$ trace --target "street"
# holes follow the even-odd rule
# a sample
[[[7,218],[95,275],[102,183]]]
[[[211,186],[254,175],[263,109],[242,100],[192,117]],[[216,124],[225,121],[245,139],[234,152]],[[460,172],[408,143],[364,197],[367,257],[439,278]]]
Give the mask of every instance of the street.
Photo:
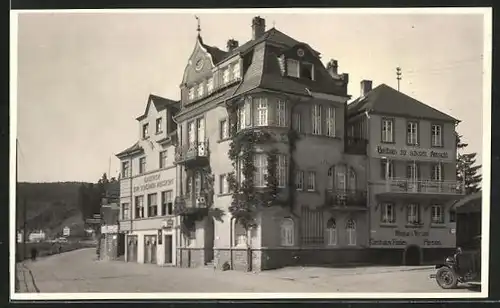
[[[112,261],[96,261],[95,249],[82,249],[40,259],[34,262],[27,261],[25,265],[30,271],[30,275],[24,274],[26,278],[32,276],[35,282],[31,287],[29,283],[21,283],[21,292],[47,292],[68,293],[91,292],[117,293],[122,292],[172,292],[176,293],[187,292],[199,293],[204,292],[222,293],[237,292],[315,293],[328,292],[430,292],[434,293],[447,292],[474,292],[464,287],[452,291],[442,290],[429,275],[434,272],[433,267],[367,267],[349,268],[293,267],[257,273],[249,273],[234,271],[215,271],[210,268],[188,269]]]

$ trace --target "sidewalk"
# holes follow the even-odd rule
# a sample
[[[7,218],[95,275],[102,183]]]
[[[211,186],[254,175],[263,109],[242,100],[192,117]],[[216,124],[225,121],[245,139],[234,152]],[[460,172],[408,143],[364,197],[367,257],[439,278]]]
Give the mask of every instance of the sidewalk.
[[[33,275],[31,271],[26,265],[25,263],[16,263],[16,272],[17,276],[16,283],[16,292],[21,293],[39,293],[39,290],[35,283]]]

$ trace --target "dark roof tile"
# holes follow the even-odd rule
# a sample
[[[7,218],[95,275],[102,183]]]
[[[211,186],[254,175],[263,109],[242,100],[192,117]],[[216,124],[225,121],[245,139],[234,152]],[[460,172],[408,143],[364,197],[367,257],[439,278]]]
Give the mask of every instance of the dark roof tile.
[[[139,144],[138,140],[137,142],[133,144],[133,145],[128,148],[117,154],[115,155],[119,158],[135,152],[140,152],[144,150]]]
[[[422,118],[454,122],[458,120],[411,97],[390,87],[385,84],[381,84],[366,94],[366,96],[357,99],[348,105],[348,115],[351,116],[367,111],[372,111],[376,113],[395,115],[406,117]]]

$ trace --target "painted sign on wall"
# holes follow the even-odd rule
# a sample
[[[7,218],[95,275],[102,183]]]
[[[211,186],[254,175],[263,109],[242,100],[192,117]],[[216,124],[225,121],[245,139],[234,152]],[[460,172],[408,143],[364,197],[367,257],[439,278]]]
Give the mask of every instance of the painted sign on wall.
[[[453,160],[453,152],[445,150],[427,149],[396,148],[380,145],[378,145],[374,151],[378,156],[392,158],[406,158],[410,160],[416,159],[417,160]]]
[[[158,173],[156,174],[148,175],[143,178],[143,184],[135,186],[134,185],[133,192],[136,193],[141,192],[158,188],[166,186],[169,186],[174,184],[174,179],[168,179],[162,180],[161,176],[162,174],[163,173]]]

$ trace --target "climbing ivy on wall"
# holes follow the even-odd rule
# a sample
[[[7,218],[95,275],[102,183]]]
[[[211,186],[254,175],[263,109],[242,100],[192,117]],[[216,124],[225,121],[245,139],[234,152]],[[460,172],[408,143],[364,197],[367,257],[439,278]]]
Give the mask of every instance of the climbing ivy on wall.
[[[277,142],[276,138],[265,128],[258,128],[244,129],[238,132],[236,112],[236,108],[232,107],[228,107],[231,139],[228,154],[234,170],[238,170],[238,167],[242,167],[240,173],[243,177],[239,183],[235,172],[231,172],[228,176],[228,181],[230,189],[232,193],[232,200],[229,210],[234,218],[247,230],[255,225],[254,217],[260,207],[268,207],[276,205],[293,207],[295,196],[295,162],[293,155],[296,149],[296,142],[299,136],[295,130],[290,129],[287,134],[289,146],[288,183],[288,196],[284,199],[280,198],[277,173],[278,155],[279,151],[274,148],[267,152],[267,174],[265,178],[267,184],[265,188],[256,188],[254,184],[254,174],[256,170],[254,161],[256,144],[269,144]],[[292,207],[289,211],[293,212]]]

